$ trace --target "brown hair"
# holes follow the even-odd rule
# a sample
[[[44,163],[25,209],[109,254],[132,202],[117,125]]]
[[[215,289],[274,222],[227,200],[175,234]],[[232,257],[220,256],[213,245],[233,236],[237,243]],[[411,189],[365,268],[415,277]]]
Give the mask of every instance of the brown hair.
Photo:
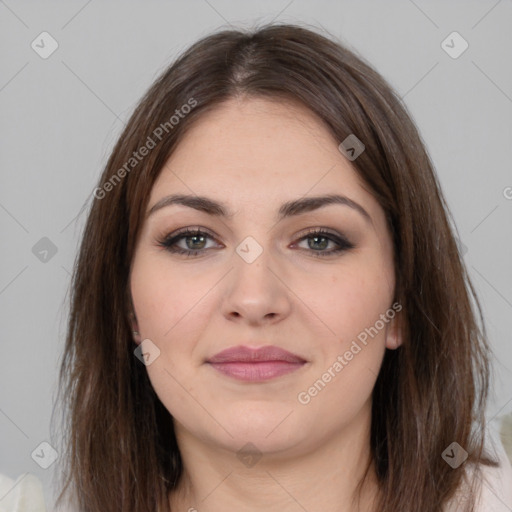
[[[59,396],[65,409],[64,485],[57,501],[61,501],[70,485],[81,512],[138,512],[168,510],[167,494],[179,481],[183,469],[170,415],[154,392],[143,364],[134,355],[135,346],[128,317],[131,306],[128,277],[134,249],[151,188],[164,164],[185,133],[205,112],[234,97],[286,98],[301,102],[319,117],[339,142],[354,133],[365,145],[365,151],[351,164],[384,210],[394,242],[397,301],[401,304],[402,347],[386,351],[372,397],[371,452],[381,490],[375,511],[410,511],[412,505],[423,512],[437,512],[467,479],[467,463],[453,470],[440,455],[454,440],[469,453],[468,462],[497,465],[484,454],[485,410],[490,378],[489,351],[481,308],[461,259],[449,220],[451,216],[420,136],[404,105],[384,79],[356,54],[331,37],[297,25],[270,24],[251,31],[223,30],[197,41],[156,80],[132,114],[105,167],[89,213],[72,278],[68,327],[60,374]],[[143,158],[134,162],[134,154],[151,139],[156,145]],[[186,111],[176,124],[170,119]]]

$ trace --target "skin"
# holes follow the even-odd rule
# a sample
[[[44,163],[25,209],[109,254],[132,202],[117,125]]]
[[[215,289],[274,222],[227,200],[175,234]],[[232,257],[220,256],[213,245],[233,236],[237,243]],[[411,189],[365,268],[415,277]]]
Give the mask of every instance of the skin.
[[[378,320],[393,304],[395,285],[393,245],[382,208],[360,180],[350,161],[338,151],[338,143],[318,118],[298,103],[239,97],[228,101],[198,120],[168,160],[152,189],[147,211],[166,195],[178,193],[204,195],[224,203],[234,214],[232,218],[219,218],[182,205],[170,205],[155,212],[143,223],[131,268],[130,283],[134,310],[133,323],[137,343],[148,338],[161,352],[146,368],[153,387],[173,419],[185,470],[177,490],[168,496],[173,510],[196,509],[200,512],[224,510],[258,511],[355,510],[350,500],[369,458],[371,395],[386,348],[395,350],[401,342],[396,320],[390,321],[306,405],[298,402],[298,393],[307,391],[350,346],[359,334]],[[241,382],[215,371],[205,360],[223,349],[242,344],[251,346],[276,345],[302,357],[307,361],[299,370],[261,383]],[[363,207],[370,215],[370,221],[353,208],[335,204],[276,222],[275,216],[282,203],[298,198],[335,193],[345,195]],[[176,242],[183,249],[198,247],[203,253],[189,257],[172,253],[159,245],[159,240],[181,228],[201,226],[216,235],[202,244],[190,238]],[[338,245],[331,241],[327,247],[305,236],[306,229],[320,226],[347,237],[356,247],[330,256],[316,257],[315,252],[328,252]],[[250,264],[238,255],[235,248],[248,236],[252,236],[264,251]],[[236,453],[250,441],[262,455],[255,465],[244,464]],[[370,499],[377,492],[373,465],[362,496],[361,510],[371,510]]]

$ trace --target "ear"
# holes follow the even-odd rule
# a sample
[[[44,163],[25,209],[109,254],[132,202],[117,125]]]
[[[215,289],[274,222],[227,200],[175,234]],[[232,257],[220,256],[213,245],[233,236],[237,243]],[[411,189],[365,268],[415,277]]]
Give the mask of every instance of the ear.
[[[399,310],[395,310],[395,316],[391,319],[386,331],[386,340],[385,344],[387,349],[394,350],[401,346],[403,341],[402,336],[402,317],[401,306]]]
[[[136,344],[140,345],[142,338],[140,334],[140,330],[133,307],[133,303],[130,297],[130,304],[128,314],[129,322],[132,336]]]

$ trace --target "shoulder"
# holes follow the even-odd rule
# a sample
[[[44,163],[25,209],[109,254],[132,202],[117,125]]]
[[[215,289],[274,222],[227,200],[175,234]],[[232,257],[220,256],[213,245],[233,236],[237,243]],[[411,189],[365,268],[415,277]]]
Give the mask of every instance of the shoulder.
[[[499,461],[499,467],[482,467],[481,476],[482,483],[481,488],[481,498],[479,504],[480,508],[475,512],[481,512],[494,511],[499,512],[504,511],[508,512],[512,511],[512,454],[510,451],[510,439],[512,439],[512,415],[509,414],[499,419],[497,424],[493,426],[489,425],[488,433],[488,437],[491,454],[495,459]]]
[[[0,494],[1,498],[0,507],[0,512],[21,512],[29,510],[36,512],[46,512],[46,507],[42,483],[35,475],[28,473],[24,473],[15,480],[4,474],[0,474]]]
[[[500,467],[495,467],[481,466],[481,482],[480,499],[475,512],[510,512],[512,509],[512,467],[510,462],[506,456],[500,453]]]
[[[512,465],[502,445],[499,445],[489,452],[493,458],[499,462],[499,466],[494,467],[481,464],[477,466],[472,464],[467,467],[467,474],[469,481],[473,483],[476,498],[476,502],[474,512],[512,512]],[[445,507],[443,512],[456,512],[460,510],[463,505],[467,503],[468,489],[465,482],[458,490],[454,498]]]

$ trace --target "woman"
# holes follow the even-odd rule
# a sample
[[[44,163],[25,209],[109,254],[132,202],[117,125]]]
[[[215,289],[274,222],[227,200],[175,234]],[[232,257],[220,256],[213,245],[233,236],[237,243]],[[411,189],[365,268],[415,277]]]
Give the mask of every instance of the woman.
[[[68,334],[60,375],[69,410],[66,480],[81,511],[247,510],[404,511],[472,510],[478,505],[484,472],[501,468],[484,449],[484,413],[489,381],[489,349],[478,302],[480,326],[469,301],[474,292],[463,265],[449,224],[448,209],[419,134],[396,94],[368,64],[332,39],[295,25],[269,25],[251,33],[224,30],[195,43],[155,82],[136,109],[112,153],[94,195],[73,278]]]

